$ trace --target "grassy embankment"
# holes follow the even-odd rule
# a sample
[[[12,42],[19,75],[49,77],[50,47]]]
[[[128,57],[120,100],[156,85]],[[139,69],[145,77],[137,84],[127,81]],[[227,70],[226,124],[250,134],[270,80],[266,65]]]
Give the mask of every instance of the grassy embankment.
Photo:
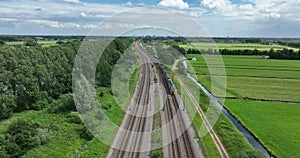
[[[300,65],[299,61],[287,60],[266,60],[253,56],[222,56],[226,67],[227,79],[227,93],[226,97],[234,98],[236,99],[227,99],[225,103],[226,108],[237,118],[241,121],[243,125],[249,129],[268,149],[273,154],[278,157],[299,157],[298,153],[294,151],[299,148],[299,138],[296,133],[299,133],[300,127],[298,123],[300,118],[297,114],[300,111],[299,104],[279,103],[268,101],[258,101],[261,100],[272,100],[290,102],[300,102],[299,98],[300,92],[300,75],[299,71]],[[211,81],[207,66],[200,55],[190,55],[198,57],[198,61],[189,61],[194,68],[196,73],[194,74],[205,87],[211,91]],[[213,63],[212,67],[222,66],[217,63]],[[220,76],[215,79],[226,79]]]

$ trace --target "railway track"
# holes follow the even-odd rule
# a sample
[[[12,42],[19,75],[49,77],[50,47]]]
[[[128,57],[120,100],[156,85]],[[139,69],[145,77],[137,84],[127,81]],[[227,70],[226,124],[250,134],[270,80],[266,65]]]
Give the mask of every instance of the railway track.
[[[121,126],[115,138],[107,157],[118,158],[128,157],[132,158],[145,157],[150,157],[152,124],[153,119],[151,109],[151,98],[153,91],[151,91],[151,82],[153,75],[151,69],[156,69],[155,73],[158,73],[161,87],[165,87],[165,92],[161,91],[165,97],[166,95],[165,111],[160,112],[167,127],[166,129],[162,129],[165,134],[167,133],[168,143],[164,148],[168,148],[166,153],[164,149],[164,157],[169,157],[180,158],[184,157],[188,158],[199,157],[204,157],[198,142],[192,138],[196,137],[192,134],[190,124],[186,123],[187,114],[183,114],[178,96],[174,95],[167,95],[169,91],[168,82],[164,75],[166,75],[165,70],[158,64],[158,60],[151,55],[145,52],[140,46],[138,42],[135,42],[134,45],[136,50],[142,58],[142,66],[140,72],[138,84],[132,99],[134,102],[130,104]]]
[[[168,153],[168,157],[172,157],[177,158],[186,157],[190,158],[197,157],[205,157],[201,154],[198,153],[200,152],[195,150],[197,147],[193,141],[188,130],[189,127],[185,124],[185,120],[183,118],[179,103],[177,98],[176,95],[168,95],[165,105],[165,121],[168,125],[168,130],[169,140],[170,144],[168,144],[167,149]],[[165,92],[167,95],[170,90],[168,86],[166,77],[162,77],[160,78],[161,82],[165,88]],[[159,76],[165,76],[166,74],[163,69],[160,65],[155,65],[158,70]]]
[[[148,142],[144,132],[151,133],[151,131],[147,130],[146,126],[151,122],[152,122],[151,117],[148,117],[150,102],[151,71],[150,64],[146,57],[141,54],[142,58],[142,64],[139,77],[138,86],[134,95],[133,101],[129,106],[125,117],[122,124],[124,126],[119,129],[118,135],[115,139],[114,144],[107,156],[108,157],[118,158],[131,157],[146,157],[149,153],[150,150],[147,151],[147,146],[151,147],[150,141],[148,144],[145,142]]]

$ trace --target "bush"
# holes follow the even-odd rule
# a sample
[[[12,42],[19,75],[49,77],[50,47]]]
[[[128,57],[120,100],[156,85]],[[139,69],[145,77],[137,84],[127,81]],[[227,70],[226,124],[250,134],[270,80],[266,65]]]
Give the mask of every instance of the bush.
[[[158,150],[151,151],[151,153],[150,158],[163,158],[163,154],[162,149],[156,149]]]
[[[0,39],[0,45],[4,45],[5,43],[5,41]]]
[[[101,91],[99,95],[101,97],[105,96],[104,95],[104,92]]]
[[[61,41],[63,40],[59,40],[55,43],[58,44],[65,44],[67,42]]]
[[[18,121],[11,124],[6,132],[6,136],[5,140],[2,140],[3,145],[4,144],[6,152],[12,157],[19,157],[25,153],[29,150],[38,145],[38,142],[37,142],[35,137],[37,132],[36,130],[39,126],[39,125],[23,121]]]
[[[96,114],[96,118],[100,120],[103,120],[104,119],[104,115],[102,111],[99,110]]]
[[[32,105],[31,110],[40,110],[46,107],[48,107],[49,103],[47,99],[42,99],[44,100],[39,100],[35,103]]]
[[[61,95],[58,100],[54,101],[52,104],[52,108],[50,110],[51,113],[56,113],[65,112],[76,111],[76,108],[75,103],[73,97],[73,95],[71,94],[63,94],[65,95]]]
[[[37,124],[32,123],[23,121],[18,121],[11,124],[10,125],[5,133],[5,138],[0,138],[0,157],[20,157],[28,151],[37,146],[40,145],[47,143],[51,138],[51,136],[53,132],[47,128],[42,128]]]
[[[77,124],[82,124],[82,121],[78,114],[79,113],[73,112],[69,113],[66,117],[68,118],[69,122]]]
[[[83,127],[83,128],[79,130],[81,138],[88,140],[92,140],[94,136],[93,135],[86,127]]]
[[[38,45],[37,41],[33,39],[28,39],[30,40],[26,40],[24,43],[25,46],[37,46]]]
[[[36,129],[36,133],[35,137],[34,137],[38,145],[42,145],[45,144],[51,139],[53,132],[47,128],[38,128]]]
[[[101,105],[102,109],[107,110],[109,110],[112,106],[112,104],[110,103],[106,104],[103,104]]]

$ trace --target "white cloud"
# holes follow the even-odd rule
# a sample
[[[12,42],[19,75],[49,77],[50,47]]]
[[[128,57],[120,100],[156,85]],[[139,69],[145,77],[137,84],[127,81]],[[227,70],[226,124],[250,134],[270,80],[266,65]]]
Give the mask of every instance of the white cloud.
[[[185,9],[189,8],[189,4],[188,3],[183,1],[184,0],[161,0],[163,1],[159,2],[158,6],[161,7],[168,7],[181,9]]]
[[[80,13],[80,17],[88,17],[88,15],[86,13],[82,12]]]
[[[58,28],[59,27],[59,23],[56,21],[42,20],[28,20],[27,22],[34,24],[43,25],[50,26],[48,27]]]
[[[132,2],[129,1],[124,4],[122,5],[128,7],[132,7],[133,6]]]
[[[240,4],[239,9],[247,11],[253,11],[254,8],[252,4],[243,4],[245,5],[241,5]]]
[[[59,23],[58,21],[42,20],[27,20],[28,23],[36,24],[40,25],[44,26],[43,25],[53,28],[80,28],[80,25],[75,23],[69,22],[63,23]]]
[[[201,2],[201,6],[205,8],[212,9],[220,9],[224,7],[229,7],[227,6],[231,4],[232,3],[228,0],[202,0]]]
[[[61,1],[72,3],[81,3],[80,0],[63,0]]]
[[[287,8],[282,6],[283,5],[285,1],[281,0],[267,0],[263,1],[257,0],[248,0],[254,4],[234,4],[232,1],[228,0],[202,0],[201,2],[201,6],[206,9],[214,11],[214,15],[219,15],[226,16],[237,19],[253,20],[268,19],[277,19],[282,17],[281,12],[283,12],[283,10],[287,10]]]
[[[54,33],[58,34],[63,33],[76,34],[78,33],[85,34],[91,29],[95,28],[98,23],[107,18],[136,7],[145,7],[149,6],[149,1],[143,1],[145,4],[132,3],[128,2],[124,4],[90,3],[79,0],[57,0],[53,1],[41,0],[10,0],[0,2],[0,33],[5,34],[13,33],[18,34],[26,33],[37,34]],[[157,7],[167,7],[181,9],[176,11],[182,12],[193,17],[200,19],[206,18],[202,23],[210,29],[214,27],[215,35],[225,32],[225,35],[230,35],[231,26],[233,28],[231,34],[237,35],[241,34],[258,35],[263,35],[271,32],[275,34],[278,29],[282,28],[282,35],[286,34],[292,36],[300,35],[298,29],[300,26],[300,0],[294,0],[241,0],[242,4],[236,3],[232,0],[200,0],[197,6],[190,7],[186,0],[160,0]],[[107,30],[116,27],[125,28],[129,28],[133,27],[129,23],[125,17],[121,25],[113,23],[100,27]],[[150,14],[157,14],[158,18],[160,13],[154,12]],[[169,12],[169,9],[160,9]],[[140,13],[134,13],[133,17]],[[259,33],[254,31],[260,29]],[[127,0],[123,2],[132,1],[133,0]],[[61,28],[71,28],[69,29],[59,29]],[[174,18],[175,21],[179,19]]]
[[[85,25],[82,27],[85,29],[93,29],[97,28],[97,25],[89,24]]]
[[[69,22],[67,23],[61,23],[60,26],[62,28],[80,28],[80,24]]]
[[[11,18],[0,18],[0,21],[9,22],[17,21],[17,19]]]

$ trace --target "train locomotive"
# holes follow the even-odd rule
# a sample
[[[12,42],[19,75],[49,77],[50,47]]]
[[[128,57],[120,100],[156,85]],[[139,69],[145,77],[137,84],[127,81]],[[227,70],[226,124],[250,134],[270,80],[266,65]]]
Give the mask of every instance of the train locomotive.
[[[173,83],[172,79],[170,79],[168,74],[166,70],[164,65],[162,64],[159,65],[163,76],[164,76],[163,78],[166,82],[167,80],[167,86],[168,84],[169,92],[167,92],[171,95],[175,95],[176,93],[176,89]]]
[[[169,77],[168,79],[167,82],[168,80],[169,94],[171,95],[175,95],[176,94],[176,90],[174,85],[171,79]]]

